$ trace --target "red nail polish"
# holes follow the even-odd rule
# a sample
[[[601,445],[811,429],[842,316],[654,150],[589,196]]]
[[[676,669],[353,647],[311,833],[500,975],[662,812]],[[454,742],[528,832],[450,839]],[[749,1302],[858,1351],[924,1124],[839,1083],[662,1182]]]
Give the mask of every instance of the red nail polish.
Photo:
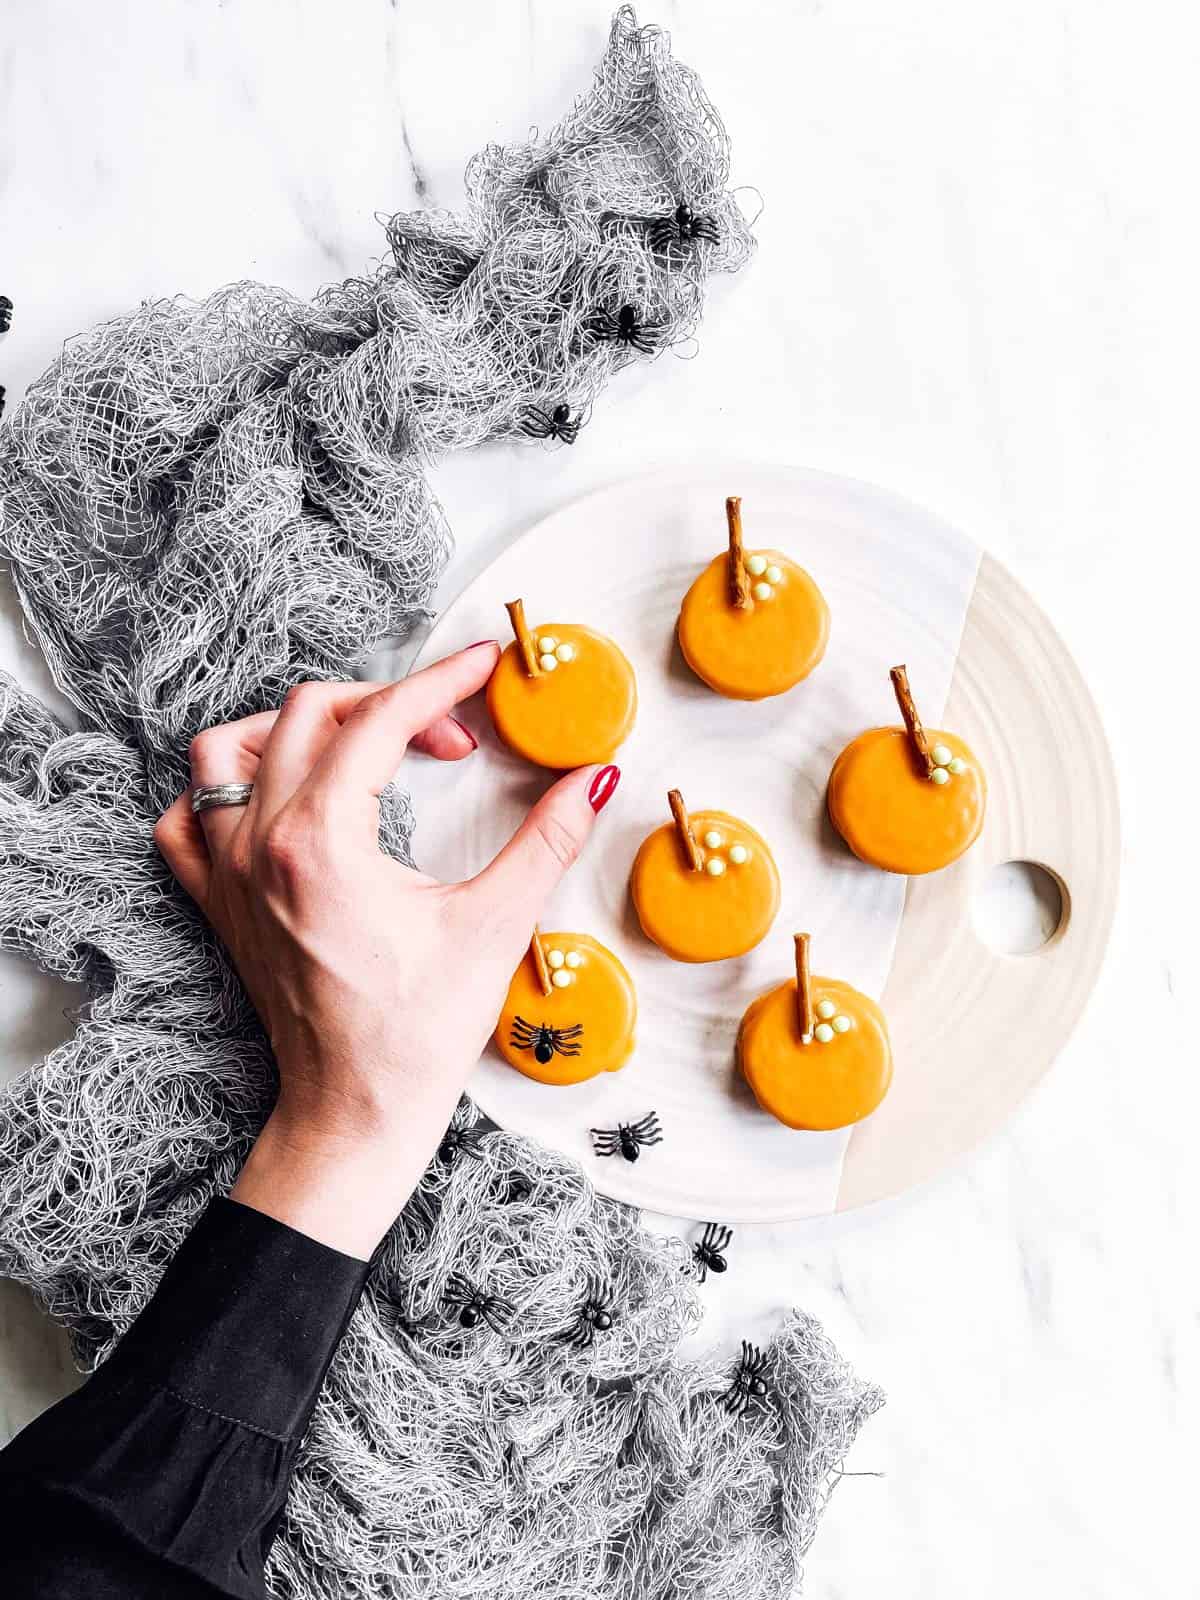
[[[617,787],[620,780],[620,770],[618,766],[610,764],[602,768],[595,776],[589,788],[587,798],[594,812],[599,813],[611,798]]]
[[[498,647],[499,641],[493,638],[491,639],[483,639],[465,647],[468,650],[479,648],[484,645],[490,645],[494,647]]]
[[[469,728],[466,727],[458,718],[451,716],[450,719],[468,739],[473,750],[478,749],[478,741]]]

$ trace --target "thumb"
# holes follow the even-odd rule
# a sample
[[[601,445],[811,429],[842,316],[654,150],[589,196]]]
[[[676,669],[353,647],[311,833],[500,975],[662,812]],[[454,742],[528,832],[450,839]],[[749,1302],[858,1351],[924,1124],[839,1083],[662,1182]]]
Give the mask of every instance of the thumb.
[[[620,778],[620,768],[612,764],[578,769],[555,783],[532,808],[507,845],[469,885],[469,897],[492,908],[492,921],[498,908],[507,908],[505,919],[520,927],[522,937],[526,937],[541,913],[546,901],[586,844],[598,813],[612,797]]]

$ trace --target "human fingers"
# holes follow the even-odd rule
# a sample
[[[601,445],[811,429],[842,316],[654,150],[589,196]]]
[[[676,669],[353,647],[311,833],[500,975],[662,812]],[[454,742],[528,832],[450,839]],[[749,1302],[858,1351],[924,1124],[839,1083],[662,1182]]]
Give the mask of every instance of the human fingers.
[[[217,725],[198,734],[190,743],[188,755],[193,787],[230,783],[252,782],[256,780],[261,755],[277,715],[275,711],[266,711],[226,724]],[[199,813],[199,823],[209,847],[210,858],[224,849],[242,821],[243,806],[212,806]]]
[[[174,876],[193,900],[203,907],[207,901],[211,864],[200,820],[192,811],[190,790],[184,792],[160,817],[154,827],[154,841]]]
[[[610,800],[620,779],[620,769],[612,765],[579,769],[562,778],[544,794],[494,860],[461,889],[482,922],[510,930],[515,948],[524,946],[549,897],[586,844],[598,813]]]
[[[399,682],[387,685],[359,701],[349,714],[339,733],[327,744],[306,785],[326,797],[343,797],[352,801],[377,796],[394,775],[407,748],[448,717],[453,707],[479,690],[487,682],[498,658],[499,647],[493,640],[458,652]],[[445,743],[445,731],[435,737],[435,743]]]

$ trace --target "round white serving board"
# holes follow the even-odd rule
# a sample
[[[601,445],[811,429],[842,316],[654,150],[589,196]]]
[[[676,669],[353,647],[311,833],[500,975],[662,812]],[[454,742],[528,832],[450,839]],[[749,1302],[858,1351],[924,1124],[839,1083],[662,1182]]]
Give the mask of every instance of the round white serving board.
[[[640,700],[636,730],[618,755],[623,783],[541,926],[589,932],[614,948],[632,971],[639,997],[637,1048],[627,1068],[566,1089],[541,1086],[512,1071],[491,1048],[469,1086],[474,1100],[493,1120],[580,1159],[601,1192],[647,1208],[692,1219],[786,1220],[842,1210],[899,1192],[934,1173],[999,1127],[1064,1044],[1096,979],[1115,905],[1119,847],[1115,781],[1098,714],[1077,669],[1048,621],[1004,569],[931,514],[876,488],[823,474],[758,466],[636,480],[568,505],[515,541],[446,611],[425,642],[416,666],[487,636],[508,637],[504,602],[522,595],[532,625],[579,620],[614,636],[635,662]],[[824,812],[824,783],[837,750],[863,727],[897,720],[886,671],[906,659],[925,721],[960,732],[986,768],[991,793],[983,838],[954,868],[907,883],[854,860],[831,829]],[[733,1043],[744,1006],[791,971],[793,930],[813,934],[813,968],[881,997],[896,1050],[895,1084],[880,1111],[850,1134],[793,1133],[761,1113],[733,1067]],[[743,496],[747,547],[780,547],[811,570],[830,600],[834,628],[825,662],[790,694],[750,706],[713,695],[685,667],[673,635],[679,600],[697,571],[725,542],[723,499],[731,491]],[[694,967],[672,962],[642,936],[628,896],[628,871],[640,839],[667,817],[665,791],[677,785],[692,809],[721,808],[745,818],[770,840],[785,885],[780,916],[760,948],[740,960]],[[481,695],[462,712],[481,748],[464,764],[406,763],[418,824],[413,849],[422,868],[446,879],[469,877],[493,855],[553,776],[518,760],[495,739]],[[969,902],[983,874],[1004,860],[1032,860],[1050,869],[1063,887],[1064,922],[1044,949],[1020,958],[995,954],[973,934]],[[587,1129],[635,1120],[656,1109],[665,1139],[634,1163],[594,1156]]]

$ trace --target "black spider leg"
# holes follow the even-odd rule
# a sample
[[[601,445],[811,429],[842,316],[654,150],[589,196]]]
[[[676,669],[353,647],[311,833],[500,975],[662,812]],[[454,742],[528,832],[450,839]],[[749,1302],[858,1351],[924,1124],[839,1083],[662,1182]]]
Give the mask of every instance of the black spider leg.
[[[731,1415],[743,1416],[752,1404],[761,1404],[766,1398],[766,1387],[762,1375],[767,1363],[767,1357],[759,1348],[743,1339],[742,1344],[742,1355],[729,1388],[722,1397],[723,1408]]]
[[[600,341],[609,341],[617,337],[618,325],[616,314],[606,309],[602,309],[592,313],[584,320],[583,331],[587,336]]]
[[[579,1349],[589,1348],[594,1342],[595,1334],[598,1329],[605,1331],[612,1325],[611,1305],[612,1301],[611,1293],[600,1279],[593,1275],[587,1279],[586,1296],[577,1313],[575,1322],[558,1337]]]
[[[574,1035],[582,1031],[581,1026],[566,1030],[553,1030],[551,1040],[553,1051],[565,1057],[575,1057],[581,1053],[582,1045]]]
[[[447,1279],[442,1296],[443,1302],[452,1306],[465,1306],[477,1303],[482,1297],[473,1284],[461,1273],[453,1271]]]
[[[619,1130],[610,1130],[591,1128],[589,1132],[591,1136],[594,1150],[596,1155],[606,1157],[614,1155],[620,1150],[621,1142]]]
[[[514,1019],[510,1032],[510,1043],[517,1048],[524,1049],[529,1048],[533,1043],[539,1029],[518,1015]]]
[[[460,1153],[478,1161],[483,1161],[482,1144],[487,1135],[485,1130],[474,1128],[456,1128],[452,1127],[447,1129],[438,1147],[437,1158],[448,1164],[453,1163]]]
[[[514,1304],[502,1296],[484,1296],[481,1306],[481,1312],[484,1319],[493,1332],[502,1335],[506,1332],[506,1324],[515,1312]]]
[[[727,1248],[733,1237],[732,1230],[726,1226],[710,1222],[705,1225],[701,1239],[693,1247],[693,1255],[698,1267],[700,1281],[705,1283],[709,1269],[722,1273],[726,1267],[722,1253]]]
[[[662,1131],[656,1111],[651,1111],[640,1122],[633,1124],[630,1130],[639,1144],[646,1145],[652,1145],[662,1142]]]
[[[536,407],[531,407],[527,417],[521,424],[521,431],[529,437],[540,438],[548,438],[556,432],[556,426],[552,418],[543,409]]]
[[[643,354],[653,354],[657,348],[657,338],[649,332],[634,328],[622,341]]]
[[[720,243],[720,231],[714,219],[706,215],[695,218],[692,227],[693,236],[714,243]]]

